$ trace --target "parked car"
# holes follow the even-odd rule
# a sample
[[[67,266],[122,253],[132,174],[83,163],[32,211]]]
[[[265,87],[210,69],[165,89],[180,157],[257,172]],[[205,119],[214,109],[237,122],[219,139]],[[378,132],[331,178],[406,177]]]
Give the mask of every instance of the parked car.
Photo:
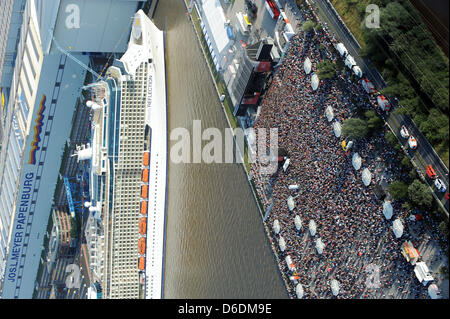
[[[446,190],[446,188],[445,184],[441,179],[437,178],[435,181],[435,185],[438,191],[443,192],[447,191]]]
[[[411,149],[416,149],[417,147],[417,141],[414,136],[410,135],[408,140],[408,144]]]
[[[404,125],[402,125],[400,131],[400,133],[403,138],[407,138],[409,137],[409,133],[407,129]]]

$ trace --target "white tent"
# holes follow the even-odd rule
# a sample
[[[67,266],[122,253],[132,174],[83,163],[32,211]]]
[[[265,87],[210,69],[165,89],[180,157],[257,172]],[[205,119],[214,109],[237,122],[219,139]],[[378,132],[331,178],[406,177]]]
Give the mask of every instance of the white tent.
[[[362,173],[362,180],[365,186],[368,186],[371,182],[372,175],[370,171],[368,170],[370,169],[365,168]]]
[[[337,121],[336,120],[333,124],[333,130],[336,137],[339,138],[341,135],[341,124]]]
[[[355,65],[353,68],[353,71],[355,74],[356,75],[360,78],[362,77],[362,70],[358,67],[360,66]]]
[[[359,170],[361,168],[362,160],[359,154],[358,153],[354,153],[352,159],[352,164],[355,170]]]
[[[321,238],[317,238],[316,241],[316,249],[319,254],[322,254],[325,247],[324,243],[322,242]]]
[[[356,63],[354,59],[351,55],[348,55],[345,61],[345,65],[350,69],[352,69],[353,66],[357,64]]]
[[[296,294],[298,299],[301,299],[303,297],[304,293],[302,285],[299,283],[298,285],[297,283],[296,290]]]
[[[330,284],[333,295],[336,296],[339,294],[340,287],[339,286],[339,282],[337,280],[333,279],[332,281],[331,279],[331,284]]]
[[[314,236],[316,233],[316,224],[314,220],[310,220],[309,225],[309,230],[311,235]]]
[[[301,230],[302,226],[302,222],[300,216],[298,215],[296,215],[294,219],[294,223],[297,230]]]
[[[348,54],[348,52],[344,45],[342,43],[338,43],[336,47],[336,48],[342,57],[344,54]]]
[[[386,219],[389,220],[392,218],[393,212],[393,208],[391,204],[391,201],[385,201],[383,204],[383,213]]]
[[[287,204],[290,211],[291,211],[295,208],[295,204],[294,200],[292,196],[289,196],[287,200]]]
[[[431,299],[441,299],[441,297],[439,289],[437,285],[435,284],[431,284],[428,288],[428,293]]]
[[[346,151],[350,150],[352,148],[353,144],[354,144],[352,140],[351,140],[347,143],[346,147]]]
[[[281,251],[284,252],[284,251],[286,247],[286,243],[283,236],[280,236],[279,241],[279,246]]]
[[[319,85],[319,76],[318,78],[317,74],[313,74],[311,77],[311,86],[314,91],[317,90],[317,89]]]
[[[281,228],[278,219],[276,219],[275,221],[274,219],[273,225],[273,229],[276,234],[279,234]]]
[[[290,158],[286,159],[285,163],[283,165],[283,171],[286,172],[287,168],[288,168],[290,163],[290,159],[288,159]]]
[[[294,265],[290,256],[291,255],[287,255],[285,258],[286,263],[290,271],[292,271],[296,269]]]
[[[330,122],[333,120],[334,116],[333,108],[330,105],[326,108],[325,113],[325,114],[329,123]]]
[[[396,238],[400,238],[403,234],[404,227],[400,219],[397,218],[393,223],[393,231],[396,237]]]
[[[309,74],[311,72],[312,64],[309,58],[306,58],[304,62],[304,70],[306,74]]]
[[[418,280],[425,286],[430,282],[434,280],[434,279],[429,270],[425,262],[418,262],[415,267],[414,270],[414,272]]]

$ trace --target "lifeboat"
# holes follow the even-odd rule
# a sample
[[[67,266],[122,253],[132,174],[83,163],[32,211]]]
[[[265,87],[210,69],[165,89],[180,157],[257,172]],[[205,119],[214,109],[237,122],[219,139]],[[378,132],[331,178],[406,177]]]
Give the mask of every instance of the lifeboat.
[[[148,202],[146,201],[142,201],[141,204],[140,213],[144,215],[147,215],[147,208]]]
[[[143,237],[139,239],[138,246],[138,250],[139,254],[143,255],[144,254],[145,254],[146,247],[146,243],[145,242],[146,238],[144,237]]]
[[[139,231],[141,235],[145,235],[146,234],[147,218],[144,217],[139,220]]]
[[[141,192],[141,196],[143,199],[147,199],[148,197],[148,185],[143,185],[142,188]]]
[[[145,257],[140,257],[138,260],[138,266],[139,270],[144,270],[145,268]]]
[[[149,152],[145,152],[143,156],[143,165],[145,166],[149,166],[149,157],[150,153]]]
[[[142,173],[142,181],[145,183],[147,183],[149,178],[149,171],[148,169],[144,169]]]

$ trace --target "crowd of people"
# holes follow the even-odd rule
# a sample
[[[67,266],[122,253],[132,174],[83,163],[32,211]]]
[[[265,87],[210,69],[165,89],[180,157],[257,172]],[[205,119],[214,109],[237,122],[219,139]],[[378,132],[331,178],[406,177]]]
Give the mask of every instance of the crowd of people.
[[[266,93],[254,128],[278,128],[278,147],[285,150],[290,163],[286,170],[280,166],[276,173],[271,175],[262,174],[262,164],[257,161],[251,165],[252,177],[265,211],[269,211],[265,224],[270,231],[271,241],[278,254],[279,266],[285,277],[298,276],[298,280],[288,280],[288,290],[291,297],[296,298],[296,284],[302,284],[305,298],[332,298],[331,279],[336,279],[341,287],[337,298],[418,298],[426,295],[426,290],[414,276],[413,268],[400,253],[402,243],[410,238],[406,225],[403,236],[399,239],[395,238],[392,228],[392,221],[400,216],[406,223],[408,212],[402,210],[400,204],[394,202],[394,217],[386,221],[382,211],[382,202],[374,196],[374,187],[383,177],[389,183],[394,177],[398,178],[401,173],[394,163],[395,153],[384,139],[384,129],[370,137],[355,142],[351,150],[346,152],[341,146],[344,136],[337,138],[333,132],[332,122],[337,121],[342,124],[344,120],[355,116],[362,109],[376,109],[376,98],[366,93],[359,81],[355,81],[350,70],[339,71],[332,79],[321,80],[317,91],[311,89],[311,75],[318,72],[317,64],[327,58],[336,62],[340,57],[332,48],[336,42],[324,31],[300,32],[291,39],[289,48],[279,69],[274,76],[272,84]],[[364,168],[368,168],[373,176],[371,184],[367,187],[362,183],[361,173]],[[352,165],[352,155],[356,151],[362,158],[362,168],[356,171]],[[307,57],[312,61],[312,73],[307,75],[304,70],[304,62]],[[334,119],[329,123],[324,110],[329,106],[333,107]],[[308,228],[309,221],[313,219],[317,226],[316,234],[312,236]],[[316,241],[320,237],[325,246],[321,255],[316,249]],[[290,255],[296,270],[290,270],[284,259]],[[298,215],[303,223],[300,231],[295,227],[294,219]],[[277,235],[273,230],[274,220],[279,220],[281,230]],[[280,235],[285,239],[286,247],[283,252],[278,246]],[[291,211],[286,200],[292,195],[295,206]],[[289,189],[289,185],[298,185],[297,189]],[[379,277],[373,270],[379,269]]]

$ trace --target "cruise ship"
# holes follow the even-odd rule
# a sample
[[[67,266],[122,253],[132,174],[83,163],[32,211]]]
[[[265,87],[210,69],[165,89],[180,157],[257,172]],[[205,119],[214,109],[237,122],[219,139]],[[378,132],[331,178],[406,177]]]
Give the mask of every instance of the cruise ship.
[[[96,233],[101,234],[99,242],[97,237],[95,246],[97,259],[91,266],[94,281],[100,283],[103,298],[130,298],[161,299],[163,295],[163,275],[164,235],[166,203],[167,159],[167,106],[166,97],[164,32],[157,28],[141,9],[134,16],[128,48],[122,57],[118,59],[107,69],[104,77],[86,86],[86,105],[90,108],[91,134],[90,143],[79,147],[75,154],[79,161],[86,161],[90,171],[89,200],[83,204],[98,222],[100,229]]]

